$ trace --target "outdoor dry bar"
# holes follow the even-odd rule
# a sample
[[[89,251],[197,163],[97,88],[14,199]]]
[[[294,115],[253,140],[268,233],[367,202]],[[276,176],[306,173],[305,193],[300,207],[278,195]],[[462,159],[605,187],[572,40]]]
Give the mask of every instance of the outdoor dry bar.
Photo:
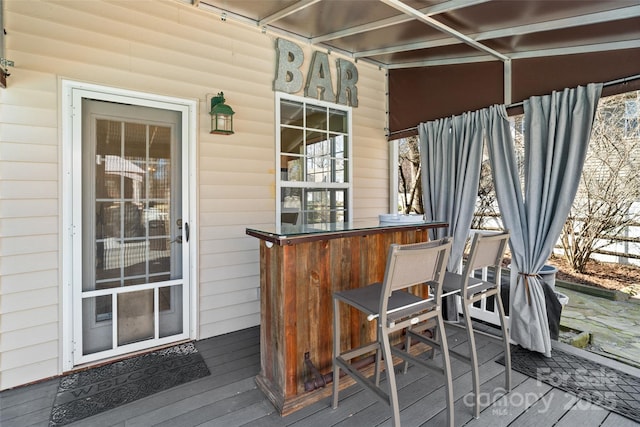
[[[327,396],[331,393],[331,387],[321,387],[311,391],[305,390],[305,382],[317,375],[326,375],[332,372],[332,292],[362,286],[383,280],[388,250],[392,243],[403,244],[429,241],[428,233],[431,228],[448,227],[446,222],[430,222],[386,224],[375,221],[352,223],[296,225],[284,225],[278,228],[262,229],[247,228],[246,233],[260,240],[261,344],[261,370],[256,380],[259,387],[268,397],[282,415],[286,415]],[[352,346],[375,338],[374,322],[367,321],[366,317],[345,312],[341,320],[343,335]]]

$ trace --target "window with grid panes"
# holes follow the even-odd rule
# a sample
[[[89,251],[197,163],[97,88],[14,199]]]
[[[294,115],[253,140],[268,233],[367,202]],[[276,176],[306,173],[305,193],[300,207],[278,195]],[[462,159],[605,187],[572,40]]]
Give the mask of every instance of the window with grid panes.
[[[349,221],[349,194],[351,190],[350,175],[350,125],[351,115],[350,108],[303,98],[278,94],[278,140],[279,154],[277,162],[280,170],[278,181],[279,204],[278,209],[279,216],[278,222],[282,224],[309,224],[345,222]]]

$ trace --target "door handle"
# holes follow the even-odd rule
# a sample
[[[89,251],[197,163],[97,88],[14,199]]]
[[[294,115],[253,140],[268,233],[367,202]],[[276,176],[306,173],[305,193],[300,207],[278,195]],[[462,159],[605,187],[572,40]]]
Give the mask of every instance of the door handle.
[[[183,221],[181,218],[176,221],[176,224],[180,233],[180,234],[176,236],[175,240],[171,241],[181,244],[183,243],[183,237],[182,232],[184,226],[186,243],[187,242],[189,241],[189,226],[187,222],[183,223]]]

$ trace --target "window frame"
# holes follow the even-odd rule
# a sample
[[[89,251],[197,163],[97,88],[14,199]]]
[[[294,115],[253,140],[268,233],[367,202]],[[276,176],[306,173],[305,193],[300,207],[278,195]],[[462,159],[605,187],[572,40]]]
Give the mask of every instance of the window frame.
[[[282,223],[282,188],[299,188],[313,190],[346,190],[344,213],[344,222],[349,224],[352,220],[353,192],[353,154],[352,107],[279,92],[275,92],[275,123],[276,145],[275,149],[276,177],[276,199],[275,222],[279,227]],[[346,153],[343,158],[346,171],[343,182],[325,182],[291,181],[283,180],[281,174],[281,159],[282,155],[281,148],[281,101],[291,101],[301,103],[306,106],[313,106],[346,112],[347,129],[346,135],[347,139],[344,149]],[[301,129],[305,130],[317,130],[313,128],[307,128],[305,123]],[[334,175],[336,170],[332,168],[329,172]]]
[[[8,75],[8,67],[6,64],[7,59],[5,56],[5,44],[4,23],[4,19],[3,10],[4,6],[3,4],[3,0],[0,0],[0,60],[2,60],[2,63],[0,63],[0,88],[6,88],[6,78]]]

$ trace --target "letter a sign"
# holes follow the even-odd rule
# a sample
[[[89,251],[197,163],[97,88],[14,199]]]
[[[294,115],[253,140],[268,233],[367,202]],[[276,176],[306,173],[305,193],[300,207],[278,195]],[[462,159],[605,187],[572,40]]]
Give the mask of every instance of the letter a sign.
[[[336,59],[336,66],[338,82],[334,93],[328,56],[325,52],[315,51],[310,64],[304,88],[304,96],[355,107],[358,106],[357,88],[358,72],[354,64],[344,59]],[[303,86],[304,77],[300,68],[304,62],[304,53],[300,47],[292,42],[278,38],[276,42],[276,74],[273,84],[274,91],[279,91],[292,94],[299,92]]]

